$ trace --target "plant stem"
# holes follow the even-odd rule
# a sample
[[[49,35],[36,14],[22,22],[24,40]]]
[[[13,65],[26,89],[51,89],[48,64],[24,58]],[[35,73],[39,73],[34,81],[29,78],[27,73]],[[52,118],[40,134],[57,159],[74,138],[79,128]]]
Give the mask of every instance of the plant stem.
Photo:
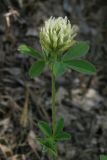
[[[55,77],[52,71],[52,123],[53,135],[55,133],[56,123],[56,111],[55,98],[55,91],[56,93],[55,88]],[[57,159],[54,155],[53,158],[53,160],[56,160]]]
[[[55,133],[56,121],[56,112],[55,99],[55,77],[52,71],[52,123],[53,135]]]

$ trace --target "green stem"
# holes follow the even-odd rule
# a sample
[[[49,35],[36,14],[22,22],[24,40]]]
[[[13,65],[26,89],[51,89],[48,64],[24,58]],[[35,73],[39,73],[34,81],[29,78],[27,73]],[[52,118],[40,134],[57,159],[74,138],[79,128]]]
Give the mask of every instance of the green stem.
[[[56,123],[56,111],[55,98],[55,91],[56,93],[55,88],[55,77],[53,73],[53,70],[52,73],[52,123],[53,135],[55,133]],[[53,160],[54,160],[58,159],[54,156],[53,155]]]
[[[52,123],[53,135],[55,133],[56,121],[56,111],[55,98],[55,77],[52,71]]]

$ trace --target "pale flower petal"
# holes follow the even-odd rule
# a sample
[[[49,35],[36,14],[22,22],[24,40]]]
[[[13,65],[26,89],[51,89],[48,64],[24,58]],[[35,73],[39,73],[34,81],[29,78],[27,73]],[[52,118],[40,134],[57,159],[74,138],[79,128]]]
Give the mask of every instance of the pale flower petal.
[[[42,29],[41,27],[40,34],[40,42],[43,49],[44,50],[49,53],[54,53],[59,54],[64,52],[65,51],[70,47],[76,42],[74,39],[75,38],[77,34],[79,29],[78,28],[76,25],[71,25],[71,24],[67,17],[64,18],[60,17],[56,18],[54,17],[50,17],[50,19],[48,19],[45,23],[44,27]]]

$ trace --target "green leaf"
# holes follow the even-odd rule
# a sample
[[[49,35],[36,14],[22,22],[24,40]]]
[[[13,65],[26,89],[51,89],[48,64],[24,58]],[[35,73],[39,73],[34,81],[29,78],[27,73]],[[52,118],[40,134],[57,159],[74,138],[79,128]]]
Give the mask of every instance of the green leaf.
[[[41,57],[40,53],[35,50],[32,48],[24,44],[23,44],[18,47],[18,51],[19,51],[23,54],[29,56],[38,57],[36,58],[41,58]]]
[[[60,61],[58,61],[54,63],[53,68],[53,72],[55,76],[58,76],[63,74],[67,68],[69,66],[67,64]]]
[[[105,155],[100,155],[100,160],[107,160],[107,156]]]
[[[62,118],[60,118],[56,124],[55,136],[61,133],[64,127],[64,119]]]
[[[71,138],[71,134],[70,134],[66,132],[63,132],[61,133],[55,137],[55,140],[58,141],[70,140]]]
[[[41,121],[38,123],[38,126],[42,132],[43,132],[45,136],[52,136],[52,131],[49,125],[48,124],[48,123]]]
[[[38,61],[34,63],[33,64],[30,69],[29,71],[29,75],[33,78],[40,75],[43,70],[45,66],[45,61],[41,60],[42,61]]]
[[[79,42],[77,43],[73,46],[64,54],[63,59],[63,60],[67,60],[75,58],[81,57],[87,54],[88,50],[89,50],[89,46],[87,42]]]
[[[56,143],[53,138],[47,138],[49,139],[45,138],[47,139],[43,139],[39,141],[41,145],[42,145],[45,152],[47,152],[52,155],[57,156],[57,147]]]
[[[63,61],[69,65],[69,67],[77,71],[87,74],[95,74],[96,73],[96,69],[95,69],[94,65],[93,65],[87,61],[85,60],[71,60],[67,61]]]

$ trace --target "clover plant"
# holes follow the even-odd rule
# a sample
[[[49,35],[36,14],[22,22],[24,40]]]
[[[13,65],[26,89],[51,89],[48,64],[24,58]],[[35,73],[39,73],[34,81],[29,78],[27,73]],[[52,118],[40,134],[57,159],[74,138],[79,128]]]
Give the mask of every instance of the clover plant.
[[[46,65],[49,69],[51,74],[52,80],[52,124],[50,127],[49,123],[43,121],[39,121],[38,124],[39,129],[41,130],[44,136],[39,138],[38,139],[44,150],[48,152],[52,157],[52,159],[57,159],[58,155],[57,146],[57,142],[71,139],[71,135],[63,130],[64,126],[64,119],[62,118],[57,119],[55,100],[55,78],[63,74],[67,69],[71,69],[79,72],[91,75],[93,75],[97,72],[95,68],[91,63],[87,61],[82,59],[87,53],[89,50],[89,44],[86,42],[80,41],[80,42],[75,40],[76,35],[77,35],[79,30],[77,26],[75,25],[71,25],[70,21],[66,18],[68,17],[62,18],[63,17],[56,18],[52,17],[46,21],[45,22],[44,26],[41,28],[40,33],[40,42],[42,50],[42,52],[40,53],[34,49],[24,44],[20,45],[18,49],[21,53],[26,55],[31,56],[37,59],[37,61],[33,63],[29,71],[29,75],[33,78],[40,75]]]

